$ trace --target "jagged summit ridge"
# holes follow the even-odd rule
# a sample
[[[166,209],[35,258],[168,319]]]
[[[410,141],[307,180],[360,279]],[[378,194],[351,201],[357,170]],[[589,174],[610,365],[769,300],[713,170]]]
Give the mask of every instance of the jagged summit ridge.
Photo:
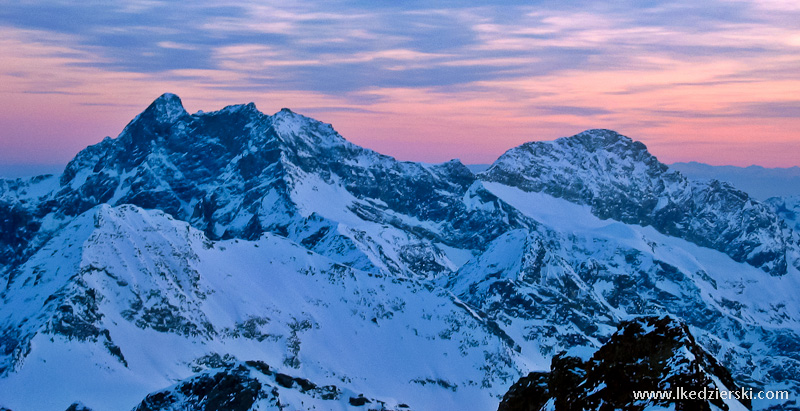
[[[558,143],[562,142],[565,144],[574,146],[579,145],[583,147],[586,151],[593,152],[600,150],[617,150],[640,151],[647,150],[643,143],[636,141],[613,130],[605,129],[589,129],[571,137],[563,137],[554,141],[554,143]]]
[[[577,194],[590,195],[598,195],[597,189],[603,188],[599,185],[584,185],[582,180],[588,178],[599,179],[601,183],[609,184],[614,180],[621,180],[647,177],[669,171],[667,166],[659,162],[656,157],[649,153],[644,144],[611,130],[601,129],[592,129],[573,136],[545,142],[538,141],[526,143],[507,151],[494,162],[491,167],[481,174],[486,180],[495,181],[502,178],[515,177],[519,180],[517,184],[530,191],[540,191],[545,182],[538,182],[540,176],[550,176],[552,182],[581,189]],[[678,181],[682,179],[679,173],[673,172],[665,177],[670,181]],[[649,176],[642,176],[631,173],[647,173]],[[622,185],[626,181],[615,181]]]
[[[211,238],[256,238],[267,231],[289,237],[339,261],[351,263],[362,269],[381,267],[411,275],[409,260],[425,259],[416,272],[443,273],[453,265],[430,241],[437,241],[480,249],[518,218],[501,206],[496,198],[475,184],[475,177],[460,162],[431,165],[403,162],[347,142],[332,126],[284,109],[270,116],[259,112],[254,104],[233,105],[214,112],[187,115],[176,95],[164,94],[125,127],[116,139],[108,138],[82,151],[69,163],[60,179],[60,186],[38,203],[27,204],[27,212],[32,219],[49,218],[55,227],[99,204],[132,204],[148,209],[159,209],[204,231]],[[401,230],[392,238],[407,237],[402,244],[384,244],[394,252],[376,249],[357,226],[364,223]],[[24,254],[38,234],[31,228],[23,239],[13,239],[14,245],[6,254]],[[342,252],[342,248],[353,250],[353,254]]]
[[[301,157],[315,157],[314,146],[349,145],[330,126],[286,110],[271,116],[260,113],[253,103],[227,106],[219,111],[190,115],[184,110],[179,98],[173,94],[164,94],[153,102],[145,111],[128,124],[118,138],[105,140],[80,152],[68,166],[61,180],[61,203],[73,203],[64,208],[67,214],[75,215],[96,204],[107,202],[118,204],[126,202],[149,208],[160,208],[180,219],[189,220],[209,211],[194,209],[206,196],[230,190],[262,187],[259,191],[267,191],[264,183],[258,184],[257,180],[273,180],[274,184],[281,185],[282,176],[293,169],[291,162]]]

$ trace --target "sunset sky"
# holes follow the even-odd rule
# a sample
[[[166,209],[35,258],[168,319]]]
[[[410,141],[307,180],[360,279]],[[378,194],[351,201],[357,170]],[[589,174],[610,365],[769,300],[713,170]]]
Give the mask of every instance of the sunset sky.
[[[800,3],[795,0],[763,0],[565,2],[347,1],[197,1],[190,3],[153,1],[0,1],[0,164],[64,164],[84,147],[116,134],[137,114],[164,91],[179,94],[189,112],[218,110],[226,105],[253,102],[267,115],[285,107],[332,124],[346,139],[400,159],[437,162],[459,157],[464,163],[490,163],[509,148],[530,140],[550,140],[592,128],[610,128],[643,142],[662,162],[697,161],[718,165],[800,166]]]

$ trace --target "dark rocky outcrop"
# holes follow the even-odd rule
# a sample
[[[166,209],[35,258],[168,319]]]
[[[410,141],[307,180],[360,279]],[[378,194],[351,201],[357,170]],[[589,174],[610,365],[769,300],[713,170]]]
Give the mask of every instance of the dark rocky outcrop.
[[[92,411],[92,409],[83,404],[79,402],[76,402],[72,404],[64,411]]]
[[[234,363],[222,368],[201,373],[164,390],[149,394],[133,411],[166,411],[189,410],[214,411],[277,410],[290,409],[299,409],[298,398],[304,399],[307,404],[315,403],[324,406],[324,409],[339,409],[345,400],[352,406],[362,406],[366,404],[378,404],[377,409],[386,410],[386,402],[344,390],[334,385],[320,386],[306,379],[272,371],[269,365],[261,361],[248,361]]]
[[[729,409],[729,403],[720,398],[706,399],[677,399],[679,392],[694,392],[741,391],[726,369],[698,345],[686,325],[670,316],[658,317],[642,317],[622,323],[618,331],[587,360],[560,354],[553,359],[550,373],[534,372],[516,382],[505,395],[499,407],[498,411],[524,411],[553,410],[557,411],[598,410],[644,410],[652,406],[674,406],[676,410],[698,410]],[[636,398],[634,391],[672,394],[672,399],[648,399]],[[750,399],[742,399],[739,403],[750,409]]]
[[[256,400],[262,387],[261,383],[257,379],[250,377],[247,369],[243,367],[237,367],[211,374],[201,375],[179,384],[170,390],[162,391],[148,395],[134,411],[148,411],[182,409],[243,411],[249,410]]]

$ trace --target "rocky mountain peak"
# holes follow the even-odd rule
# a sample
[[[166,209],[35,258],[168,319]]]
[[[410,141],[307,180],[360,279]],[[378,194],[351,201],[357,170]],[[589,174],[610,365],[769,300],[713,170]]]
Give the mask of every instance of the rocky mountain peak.
[[[272,126],[281,141],[289,151],[298,152],[310,155],[328,157],[332,148],[339,148],[333,152],[339,154],[346,154],[337,150],[344,150],[353,154],[357,152],[368,152],[374,156],[378,154],[354,145],[345,139],[335,131],[331,125],[296,113],[287,108],[283,108],[272,116]]]
[[[212,239],[233,238],[255,239],[266,232],[295,236],[308,244],[327,244],[324,240],[350,242],[363,240],[341,239],[329,220],[322,229],[302,219],[323,217],[338,221],[354,218],[414,231],[413,237],[435,238],[469,247],[482,247],[513,220],[492,195],[473,185],[475,177],[458,161],[435,165],[402,162],[348,142],[329,125],[284,108],[272,116],[261,113],[254,104],[232,105],[217,111],[188,115],[176,95],[164,94],[131,122],[116,139],[108,138],[83,150],[70,162],[60,180],[60,186],[45,203],[31,205],[32,213],[39,219],[51,213],[61,224],[99,204],[131,204],[147,209],[158,209],[201,230]],[[397,254],[409,260],[425,258],[427,267],[414,272],[440,272],[449,266],[436,251],[409,247]],[[10,255],[25,247],[36,234],[32,228],[24,240],[13,239],[14,247],[6,251]],[[389,266],[408,273],[403,264],[391,262]],[[381,261],[390,257],[378,253],[374,258]],[[340,199],[335,205],[327,204],[331,199]]]
[[[70,183],[81,170],[91,169],[93,174],[102,171],[120,173],[130,172],[145,163],[149,165],[147,173],[162,173],[163,168],[176,169],[188,177],[192,174],[205,178],[224,173],[224,168],[242,163],[241,171],[245,171],[245,179],[259,175],[263,169],[276,162],[283,152],[283,160],[302,164],[304,159],[313,159],[313,163],[335,161],[337,156],[352,156],[356,154],[377,154],[349,143],[334,130],[332,126],[301,115],[285,108],[271,116],[260,112],[254,103],[231,105],[215,112],[201,112],[191,115],[187,113],[177,95],[165,93],[152,102],[146,109],[128,124],[118,138],[105,140],[80,152],[67,168],[62,184]],[[197,173],[187,169],[208,169],[208,173]],[[163,164],[166,159],[171,165]]]
[[[694,182],[668,167],[647,151],[645,145],[610,130],[589,130],[580,134],[548,142],[531,142],[508,150],[487,170],[479,175],[480,180],[498,183],[528,192],[540,192],[578,204],[591,206],[593,214],[602,219],[613,219],[624,223],[651,226],[664,234],[685,239],[702,246],[722,251],[738,261],[745,261],[773,275],[787,274],[787,254],[793,254],[794,241],[786,233],[781,220],[770,207],[754,200],[745,193],[718,182]],[[794,260],[789,263],[800,269],[800,261]]]
[[[151,103],[140,116],[162,123],[170,123],[174,122],[181,117],[188,114],[183,106],[181,99],[177,95],[170,93],[164,93]]]
[[[207,116],[211,115],[228,114],[234,114],[247,116],[250,115],[255,115],[259,116],[268,117],[257,109],[255,103],[251,102],[246,104],[239,104],[229,105],[218,111],[205,113],[206,112],[199,113],[197,114]]]

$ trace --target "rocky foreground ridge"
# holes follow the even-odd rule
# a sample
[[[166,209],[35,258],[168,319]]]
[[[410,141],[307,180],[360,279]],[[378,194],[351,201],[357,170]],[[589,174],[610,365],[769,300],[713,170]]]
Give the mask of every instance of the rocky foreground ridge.
[[[618,331],[602,346],[587,359],[561,353],[553,358],[550,372],[532,372],[515,383],[504,396],[497,411],[582,410],[648,410],[665,409],[688,410],[740,410],[751,409],[750,391],[737,386],[729,372],[701,347],[697,343],[686,325],[670,316],[660,317],[641,317],[622,322]],[[637,398],[635,392],[670,394],[672,398]],[[726,394],[703,394],[706,398],[700,399],[701,394],[696,394],[694,398],[678,398],[683,392],[710,393],[725,392]],[[742,394],[739,399],[729,392]]]

